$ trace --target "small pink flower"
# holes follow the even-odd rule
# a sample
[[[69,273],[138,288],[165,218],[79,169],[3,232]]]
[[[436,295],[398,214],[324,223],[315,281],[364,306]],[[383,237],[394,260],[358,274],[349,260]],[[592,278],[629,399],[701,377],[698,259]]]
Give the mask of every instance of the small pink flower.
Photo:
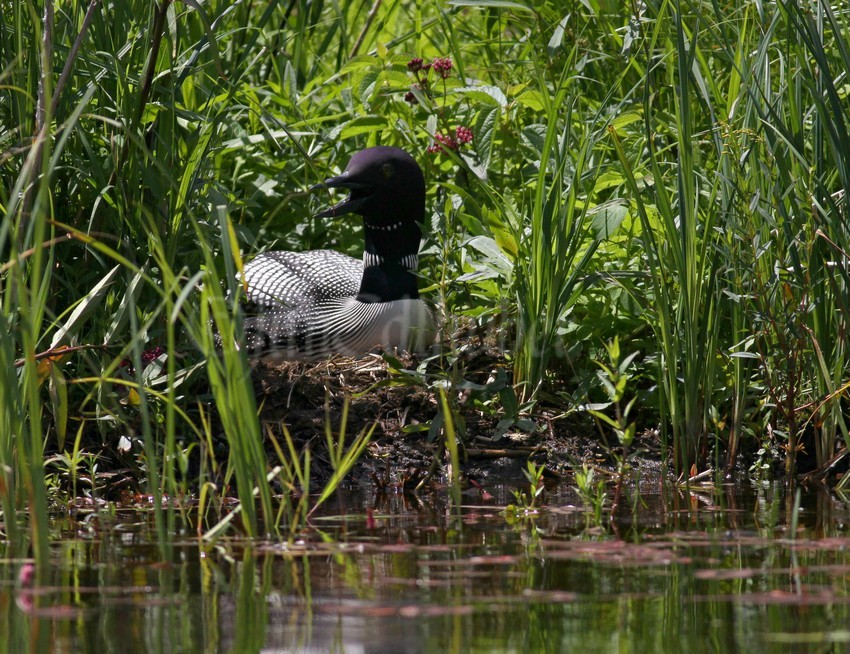
[[[435,142],[427,148],[428,152],[433,154],[438,153],[443,150],[458,150],[458,142],[453,137],[439,133],[435,133]]]
[[[446,56],[442,58],[436,58],[433,63],[434,70],[437,71],[441,78],[445,79],[449,77],[453,66],[452,60]]]
[[[142,369],[146,368],[149,364],[160,356],[165,353],[165,349],[160,346],[156,346],[148,350],[143,351],[140,356],[142,367]],[[119,365],[120,368],[126,368],[128,374],[132,375],[135,374],[135,370],[130,359],[123,359]]]
[[[30,563],[26,563],[19,569],[18,576],[18,582],[22,589],[30,589],[34,586],[36,574],[36,570],[34,565]]]
[[[412,59],[407,63],[407,67],[411,72],[415,73],[423,68],[423,59],[418,57]]]
[[[157,346],[151,349],[143,351],[140,358],[141,358],[142,366],[145,367],[165,352],[164,348],[160,346]]]
[[[435,142],[427,148],[427,152],[435,154],[445,150],[459,150],[460,146],[472,142],[474,137],[472,130],[468,127],[464,126],[455,127],[455,136],[447,134],[435,133]]]
[[[473,138],[473,134],[472,130],[468,127],[464,126],[460,126],[456,128],[456,138],[459,144],[466,144],[472,142]]]

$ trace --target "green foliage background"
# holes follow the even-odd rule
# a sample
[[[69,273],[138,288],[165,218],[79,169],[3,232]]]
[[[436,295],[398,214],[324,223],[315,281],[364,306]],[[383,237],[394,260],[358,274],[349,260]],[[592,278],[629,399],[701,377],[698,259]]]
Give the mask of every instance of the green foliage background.
[[[439,2],[122,0],[93,2],[12,0],[0,11],[0,185],[2,285],[0,463],[6,466],[4,508],[12,512],[22,494],[44,505],[42,451],[78,451],[81,435],[95,429],[105,441],[126,434],[144,444],[152,493],[176,490],[175,462],[186,439],[209,436],[208,409],[196,410],[197,384],[207,384],[231,446],[231,466],[244,489],[266,482],[245,357],[231,348],[216,352],[207,326],[212,319],[224,335],[238,333],[239,315],[222,300],[244,258],[264,249],[334,247],[356,255],[361,243],[357,221],[314,221],[308,217],[324,199],[307,194],[308,186],[343,167],[353,151],[374,144],[399,145],[414,154],[427,173],[431,217],[422,282],[449,317],[476,322],[485,330],[505,319],[514,326],[502,344],[520,407],[543,401],[571,410],[590,402],[600,412],[637,396],[643,427],[659,425],[680,470],[712,456],[720,468],[744,446],[793,473],[798,451],[825,463],[847,436],[848,192],[850,181],[848,9],[842,3],[664,1]],[[597,365],[616,336],[629,364],[614,392]],[[454,68],[445,80],[431,70],[425,88],[406,67],[412,57],[450,57]],[[427,152],[436,134],[453,135],[458,127],[471,127],[475,140],[456,151]],[[158,345],[163,354],[142,358]]]

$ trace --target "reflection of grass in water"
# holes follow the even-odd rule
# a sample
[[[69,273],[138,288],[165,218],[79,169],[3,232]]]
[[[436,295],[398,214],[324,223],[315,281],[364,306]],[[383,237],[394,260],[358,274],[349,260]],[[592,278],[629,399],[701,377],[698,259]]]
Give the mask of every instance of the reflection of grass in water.
[[[507,529],[499,506],[467,506],[464,520],[456,520],[448,493],[430,493],[417,508],[378,509],[377,525],[370,527],[362,509],[374,499],[353,489],[344,499],[346,510],[327,502],[314,516],[322,531],[307,526],[292,543],[227,537],[210,549],[183,542],[165,567],[150,544],[156,531],[135,512],[125,510],[103,516],[96,538],[57,542],[50,585],[31,594],[44,618],[96,617],[101,629],[67,629],[62,642],[80,652],[107,651],[131,630],[157,642],[184,643],[186,649],[236,651],[236,646],[331,651],[330,640],[351,648],[397,643],[408,633],[424,651],[436,651],[450,639],[464,651],[509,649],[518,643],[533,651],[551,651],[553,632],[559,648],[568,643],[606,652],[612,639],[655,651],[685,651],[701,639],[723,636],[734,648],[766,653],[775,641],[839,640],[849,613],[840,577],[850,565],[843,528],[848,513],[825,493],[803,492],[801,506],[813,507],[790,549],[786,528],[792,524],[789,497],[778,484],[772,487],[726,489],[726,500],[689,505],[687,492],[643,495],[653,516],[624,516],[602,529],[587,529],[585,515],[574,507],[551,506],[531,521]],[[10,651],[24,651],[36,612],[11,611],[7,626]],[[0,585],[0,601],[20,600],[26,588]],[[91,521],[63,516],[65,534]],[[760,519],[778,504],[779,524],[767,527]],[[571,496],[570,487],[550,487],[553,497]],[[508,497],[509,489],[492,488],[498,496]]]

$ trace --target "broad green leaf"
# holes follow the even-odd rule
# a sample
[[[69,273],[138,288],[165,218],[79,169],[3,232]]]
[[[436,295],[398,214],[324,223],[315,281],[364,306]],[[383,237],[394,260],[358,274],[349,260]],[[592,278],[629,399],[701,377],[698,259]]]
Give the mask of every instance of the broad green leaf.
[[[760,356],[753,352],[742,351],[730,353],[730,357],[736,358],[747,359],[752,359],[756,360],[760,359]]]
[[[543,151],[547,129],[546,125],[540,124],[531,124],[522,129],[521,134],[525,142],[535,150],[538,155],[541,155]]]
[[[339,74],[344,75],[355,71],[359,71],[380,66],[380,62],[376,57],[369,55],[359,55],[347,61],[345,65],[340,69]]]
[[[611,124],[613,128],[619,130],[634,122],[642,120],[642,115],[637,112],[631,111],[619,115],[613,120]]]
[[[588,210],[588,214],[591,218],[592,222],[592,226],[597,238],[602,239],[608,238],[615,233],[626,216],[628,208],[625,200],[616,199],[601,204]]]
[[[535,111],[542,111],[544,107],[544,103],[540,91],[532,89],[524,92],[517,96],[516,101],[521,104]]]
[[[478,236],[471,239],[468,243],[468,245],[479,252],[484,255],[484,261],[505,277],[509,277],[513,270],[513,263],[505,254],[494,239],[486,236]]]
[[[339,132],[339,139],[345,139],[359,135],[383,130],[388,128],[389,124],[387,119],[379,116],[366,116],[368,117],[357,118],[345,124]]]
[[[565,32],[566,25],[570,17],[570,14],[565,15],[557,25],[547,45],[547,49],[550,56],[554,56],[562,46]]]
[[[478,115],[475,128],[476,139],[475,140],[475,146],[485,169],[489,167],[491,161],[494,142],[497,128],[501,114],[501,108],[498,106],[484,108]]]
[[[144,275],[144,271],[138,271],[133,277],[123,295],[120,305],[114,315],[111,323],[104,336],[104,344],[108,345],[113,342],[119,330],[123,329],[128,320],[130,307],[135,306],[143,285]],[[126,340],[126,336],[117,338],[120,342]]]
[[[499,87],[484,85],[480,86],[466,87],[460,88],[457,92],[473,100],[477,100],[492,105],[497,105],[501,107],[506,107],[508,102],[506,97]]]

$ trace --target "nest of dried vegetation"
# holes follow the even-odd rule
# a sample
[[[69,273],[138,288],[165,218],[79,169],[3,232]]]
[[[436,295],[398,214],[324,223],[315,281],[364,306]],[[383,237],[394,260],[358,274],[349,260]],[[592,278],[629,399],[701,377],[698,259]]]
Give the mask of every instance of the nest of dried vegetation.
[[[375,353],[358,358],[338,357],[316,364],[256,362],[252,373],[266,438],[283,439],[285,428],[299,447],[311,447],[314,476],[322,477],[331,473],[324,445],[327,424],[338,435],[346,401],[348,405],[346,432],[349,438],[376,425],[369,448],[350,477],[372,483],[408,488],[428,480],[438,480],[445,460],[442,433],[429,427],[439,412],[439,394],[434,384],[410,382],[412,376],[392,371],[386,360]],[[586,462],[603,468],[611,466],[610,452],[593,423],[581,414],[566,414],[562,407],[544,406],[498,437],[499,409],[483,409],[467,389],[451,396],[462,446],[461,454],[465,476],[483,482],[522,480],[528,458],[546,464],[548,473],[559,476]],[[466,368],[463,377],[484,384],[494,368],[505,363],[489,359],[476,369]],[[398,360],[405,370],[416,370],[417,360],[404,356]],[[648,457],[657,460],[657,449]]]

